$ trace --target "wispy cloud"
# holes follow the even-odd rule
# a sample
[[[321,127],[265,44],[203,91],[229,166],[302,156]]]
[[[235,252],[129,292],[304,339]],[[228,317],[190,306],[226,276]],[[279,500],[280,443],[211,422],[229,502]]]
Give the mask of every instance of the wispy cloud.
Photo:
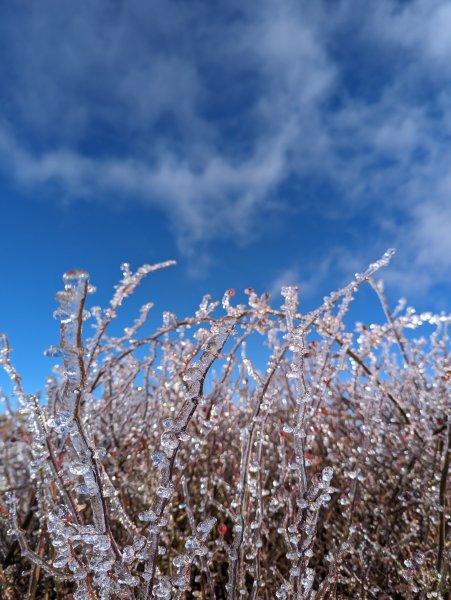
[[[381,0],[375,4],[346,0],[333,4],[286,0],[251,3],[188,3],[132,0],[113,10],[110,2],[80,3],[75,12],[56,0],[42,0],[37,7],[1,8],[0,35],[7,50],[1,67],[3,114],[0,124],[0,162],[23,185],[51,185],[75,198],[109,194],[114,202],[137,201],[167,213],[182,250],[188,253],[194,244],[220,238],[244,239],[253,236],[276,201],[289,208],[303,199],[284,196],[280,189],[288,177],[322,176],[340,191],[343,205],[323,204],[321,219],[335,219],[364,210],[374,225],[373,245],[399,246],[399,272],[405,273],[401,283],[407,288],[419,280],[426,287],[451,275],[451,222],[449,137],[451,133],[450,52],[451,3],[444,0]],[[359,262],[374,258],[375,248],[370,245],[360,250]],[[327,256],[323,262],[325,272],[332,266]]]

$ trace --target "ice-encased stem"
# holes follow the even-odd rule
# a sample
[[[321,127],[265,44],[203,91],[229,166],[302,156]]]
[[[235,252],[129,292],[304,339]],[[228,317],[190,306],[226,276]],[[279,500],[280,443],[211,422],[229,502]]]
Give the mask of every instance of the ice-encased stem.
[[[56,298],[61,304],[54,314],[55,318],[60,319],[60,349],[63,356],[64,368],[64,379],[61,397],[56,408],[56,426],[60,428],[60,432],[69,433],[72,445],[79,459],[89,464],[89,470],[84,476],[85,483],[91,492],[91,502],[95,526],[102,534],[106,532],[106,515],[105,504],[101,489],[101,478],[98,464],[94,458],[92,449],[86,434],[80,422],[79,411],[86,385],[86,376],[84,358],[85,350],[83,346],[82,329],[85,302],[89,289],[89,274],[83,270],[73,270],[63,274],[64,290],[57,293]]]
[[[82,343],[82,327],[84,306],[89,284],[89,274],[81,270],[73,270],[63,274],[64,290],[57,293],[56,298],[60,303],[60,307],[54,313],[55,318],[60,319],[60,348],[63,355],[64,365],[64,384],[60,400],[57,409],[57,417],[69,419],[77,416],[80,402],[82,397],[85,381],[85,369],[83,355],[84,351]]]
[[[176,435],[185,432],[192,417],[195,412],[203,394],[203,386],[206,375],[233,331],[236,321],[234,317],[225,317],[221,324],[213,327],[211,337],[203,346],[203,352],[200,357],[185,373],[184,379],[187,385],[185,396],[185,401],[174,421],[170,431]],[[142,598],[146,600],[151,597],[154,584],[160,530],[158,525],[151,528],[148,547],[149,557],[145,563],[144,572],[148,574],[148,579],[143,586]],[[167,452],[168,466],[162,470],[158,488],[172,486],[173,471],[176,457],[181,442],[177,438],[177,444]],[[168,498],[156,495],[151,509],[155,515],[157,524],[161,517],[168,502]]]

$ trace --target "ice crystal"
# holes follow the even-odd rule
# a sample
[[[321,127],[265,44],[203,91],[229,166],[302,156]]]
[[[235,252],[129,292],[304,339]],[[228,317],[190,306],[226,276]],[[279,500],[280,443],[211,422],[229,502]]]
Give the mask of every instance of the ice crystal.
[[[158,487],[157,492],[156,492],[159,497],[168,499],[172,494],[174,490],[174,484],[170,483],[165,484],[167,485],[160,486]]]

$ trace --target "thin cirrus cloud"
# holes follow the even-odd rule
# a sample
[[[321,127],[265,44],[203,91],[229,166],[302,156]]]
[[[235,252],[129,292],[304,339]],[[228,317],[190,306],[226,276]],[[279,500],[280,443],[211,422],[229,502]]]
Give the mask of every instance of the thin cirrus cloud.
[[[58,185],[74,198],[105,195],[154,207],[168,215],[181,250],[189,253],[194,244],[220,238],[242,239],[256,234],[263,217],[276,206],[288,212],[302,203],[302,194],[292,198],[281,191],[288,178],[321,177],[340,192],[341,205],[323,204],[320,218],[337,221],[359,210],[371,220],[374,246],[397,245],[401,251],[395,278],[407,288],[420,280],[424,286],[449,278],[451,264],[450,164],[447,148],[451,131],[450,52],[451,3],[431,0],[383,0],[371,4],[345,0],[336,3],[281,0],[253,3],[225,2],[131,1],[126,3],[82,2],[76,8],[54,0],[43,0],[38,6],[1,8],[0,36],[7,51],[0,67],[1,79],[10,83],[1,90],[3,113],[0,123],[0,164],[24,185]],[[359,249],[363,261],[375,255],[371,246]],[[406,266],[416,273],[414,282]]]

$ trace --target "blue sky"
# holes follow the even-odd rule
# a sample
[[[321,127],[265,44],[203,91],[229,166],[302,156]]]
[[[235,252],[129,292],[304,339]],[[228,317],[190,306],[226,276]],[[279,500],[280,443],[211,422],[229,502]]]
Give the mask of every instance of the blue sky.
[[[63,271],[77,267],[88,269],[99,291],[94,302],[106,303],[120,274],[119,265],[126,260],[133,266],[174,258],[179,266],[153,275],[123,313],[131,319],[140,302],[154,300],[157,317],[166,308],[188,315],[207,291],[218,297],[229,287],[273,291],[288,283],[300,283],[305,308],[314,306],[326,294],[391,247],[397,247],[397,258],[383,276],[392,301],[402,294],[419,309],[449,310],[451,259],[451,35],[451,2],[435,0],[334,0],[258,0],[169,0],[85,1],[42,0],[38,3],[3,1],[0,5],[0,174],[2,281],[0,300],[0,329],[9,333],[16,363],[24,375],[27,392],[41,387],[52,362],[42,356],[42,350],[57,339],[57,326],[51,315]],[[355,309],[357,318],[380,318],[368,293]]]

